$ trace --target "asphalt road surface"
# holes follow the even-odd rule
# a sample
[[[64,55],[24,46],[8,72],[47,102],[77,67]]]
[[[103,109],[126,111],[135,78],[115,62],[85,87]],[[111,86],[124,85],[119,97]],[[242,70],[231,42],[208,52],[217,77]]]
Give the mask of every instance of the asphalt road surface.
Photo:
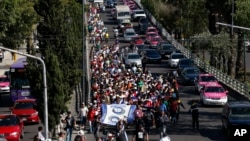
[[[172,141],[227,141],[226,137],[222,130],[221,126],[221,122],[220,115],[222,108],[219,106],[214,106],[200,107],[200,130],[192,130],[191,123],[191,116],[188,112],[190,100],[199,100],[199,95],[195,94],[193,86],[180,86],[180,97],[186,109],[181,109],[180,118],[179,123],[175,126],[170,126],[167,131],[169,136],[170,136]],[[105,13],[100,14],[105,24],[108,28],[109,34],[110,32],[110,37],[113,37],[113,27],[116,27],[117,25],[116,21],[113,20],[110,15],[110,9],[106,9]],[[151,64],[147,65],[147,69],[151,71],[155,75],[162,74],[170,70],[166,61],[164,61],[160,64]],[[25,136],[21,141],[31,141],[35,134],[37,134],[37,129],[39,125],[27,125],[24,132]],[[2,95],[2,99],[0,103],[0,113],[10,113],[9,107],[12,106],[8,95]],[[150,141],[159,141],[159,134],[157,130],[153,129],[150,135]],[[88,141],[93,141],[93,134],[87,134]],[[132,129],[128,129],[129,140],[132,140],[131,130]],[[138,29],[138,23],[134,22],[135,29]],[[248,52],[247,57],[250,61],[250,55]],[[127,44],[121,43],[121,47],[122,46]],[[233,99],[233,98],[229,96],[229,99]]]

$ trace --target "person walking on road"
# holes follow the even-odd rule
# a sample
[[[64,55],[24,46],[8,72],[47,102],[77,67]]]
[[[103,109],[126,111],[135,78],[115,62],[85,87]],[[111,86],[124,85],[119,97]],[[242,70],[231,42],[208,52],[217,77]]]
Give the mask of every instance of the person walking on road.
[[[67,114],[66,118],[64,119],[64,123],[66,123],[66,128],[65,126],[66,134],[66,141],[71,141],[72,139],[72,134],[74,127],[75,129],[76,122],[74,118],[71,113],[71,111],[68,111]]]
[[[142,58],[142,70],[144,74],[146,70],[147,59],[145,56]]]
[[[144,125],[140,125],[138,130],[135,130],[134,134],[132,138],[132,141],[149,141],[149,135],[148,134],[143,126]]]
[[[199,114],[198,103],[197,103],[193,100],[192,99],[191,105],[189,111],[190,114],[191,112],[192,116],[192,125],[194,131],[196,126],[197,131],[199,128]]]
[[[45,141],[45,139],[43,131],[43,127],[41,126],[39,126],[38,129],[38,137],[40,140],[41,141]]]
[[[81,108],[79,113],[80,123],[80,127],[81,129],[85,129],[86,125],[88,110],[88,108],[84,105],[86,104],[82,103]]]

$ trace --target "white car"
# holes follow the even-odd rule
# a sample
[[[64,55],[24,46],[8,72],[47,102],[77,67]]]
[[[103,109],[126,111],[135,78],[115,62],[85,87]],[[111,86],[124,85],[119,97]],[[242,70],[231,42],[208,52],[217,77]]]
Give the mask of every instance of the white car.
[[[132,38],[138,36],[133,28],[128,28],[124,31],[123,38],[124,36],[124,41],[129,42],[130,42]]]
[[[171,68],[172,67],[177,67],[180,59],[185,58],[185,57],[182,53],[178,53],[174,52],[170,55],[168,62]]]
[[[142,65],[142,61],[141,56],[137,53],[128,53],[124,56],[124,60],[126,67],[131,67],[133,63],[134,64],[135,64],[139,67],[143,66]]]
[[[145,10],[139,9],[135,10],[134,9],[131,15],[131,19],[134,21],[139,20],[140,17],[146,17],[146,13],[143,11]]]

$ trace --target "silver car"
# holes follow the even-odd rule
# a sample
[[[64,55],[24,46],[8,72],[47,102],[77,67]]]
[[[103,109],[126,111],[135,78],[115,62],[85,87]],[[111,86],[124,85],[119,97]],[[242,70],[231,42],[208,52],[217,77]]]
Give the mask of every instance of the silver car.
[[[124,32],[123,36],[125,41],[127,42],[131,41],[132,38],[138,36],[133,28],[127,28]]]
[[[172,67],[177,67],[180,59],[185,58],[185,57],[182,53],[178,53],[174,52],[170,55],[168,62],[171,68]]]
[[[137,53],[127,53],[125,56],[124,60],[126,67],[131,67],[133,63],[134,64],[135,64],[139,67],[143,66],[142,65],[142,61],[141,56]]]

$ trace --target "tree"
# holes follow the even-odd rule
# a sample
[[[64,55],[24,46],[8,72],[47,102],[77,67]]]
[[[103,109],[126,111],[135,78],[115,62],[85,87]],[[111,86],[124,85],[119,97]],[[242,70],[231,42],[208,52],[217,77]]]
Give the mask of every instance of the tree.
[[[30,37],[32,30],[31,26],[37,22],[37,17],[36,13],[33,8],[34,2],[30,0],[1,0],[0,3],[0,41],[6,47],[14,49],[18,47],[22,44],[24,44],[24,40],[28,37]]]
[[[47,69],[48,93],[48,97],[49,101],[48,105],[49,121],[49,126],[50,132],[59,122],[59,114],[62,110],[66,110],[66,104],[71,98],[72,91],[75,86],[79,83],[81,77],[81,73],[79,65],[81,60],[80,57],[82,56],[81,51],[81,45],[83,44],[82,35],[79,31],[82,31],[83,24],[79,21],[82,15],[81,10],[81,5],[75,1],[65,0],[64,1],[58,0],[38,0],[35,5],[34,8],[37,13],[43,20],[39,22],[37,29],[38,33],[39,46],[39,50],[41,54],[44,59]],[[33,86],[35,94],[41,102],[43,98],[41,92],[42,86],[41,84],[42,80],[34,80],[34,78],[29,78],[34,82]],[[28,70],[30,74],[35,74],[39,76],[36,71],[38,68],[34,67],[36,64],[36,62],[31,62],[32,66]],[[43,103],[42,101],[38,107],[43,107]],[[38,111],[42,114],[43,109],[42,108]],[[41,117],[43,121],[44,120],[42,115]]]

